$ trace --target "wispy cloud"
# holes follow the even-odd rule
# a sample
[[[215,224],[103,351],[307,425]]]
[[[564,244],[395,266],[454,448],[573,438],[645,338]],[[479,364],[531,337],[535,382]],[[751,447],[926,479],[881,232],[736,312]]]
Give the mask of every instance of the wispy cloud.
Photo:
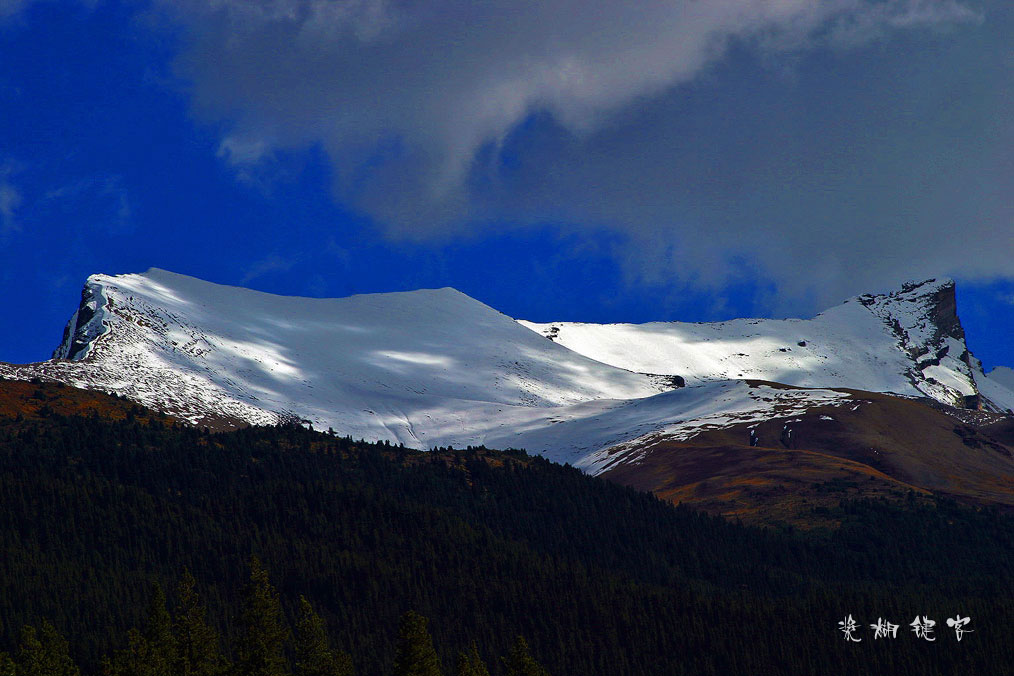
[[[276,254],[272,254],[257,262],[246,271],[239,284],[245,284],[261,276],[275,272],[284,272],[293,268],[297,261],[295,258],[286,258]]]
[[[956,0],[935,1],[931,0],[907,0],[903,2],[888,2],[871,5],[866,11],[846,14],[836,19],[831,25],[828,34],[829,43],[841,47],[852,47],[886,37],[891,30],[936,27],[944,28],[958,24],[976,24],[985,20],[982,13]]]
[[[17,212],[23,201],[22,193],[12,181],[11,176],[15,171],[14,164],[8,163],[0,167],[0,233],[9,233],[21,229],[17,219]]]
[[[292,161],[293,153],[277,151],[274,145],[268,140],[255,137],[245,137],[241,135],[228,135],[220,141],[216,154],[217,158],[231,168],[237,181],[255,189],[266,196],[272,197],[279,184],[291,181],[299,174]]]
[[[0,0],[0,20],[12,17],[21,12],[28,4],[32,0]]]
[[[131,227],[133,212],[128,191],[121,176],[117,175],[101,175],[76,179],[45,192],[40,201],[40,207],[67,210],[69,205],[80,211],[93,225],[101,227],[110,232],[120,232]]]
[[[40,1],[38,0],[0,0],[0,21],[15,18],[19,16],[30,6]],[[104,0],[68,0],[91,9]]]
[[[263,162],[270,153],[269,145],[265,140],[256,138],[252,139],[246,139],[236,136],[227,136],[220,142],[217,154],[218,158],[237,168],[243,168]]]

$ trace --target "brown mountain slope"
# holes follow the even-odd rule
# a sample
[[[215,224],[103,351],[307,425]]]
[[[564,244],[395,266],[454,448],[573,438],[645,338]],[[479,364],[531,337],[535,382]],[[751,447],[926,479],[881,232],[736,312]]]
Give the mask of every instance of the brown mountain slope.
[[[1014,508],[1014,421],[988,413],[948,408],[939,404],[876,393],[848,390],[854,400],[845,406],[819,407],[789,419],[775,419],[756,425],[745,424],[704,432],[686,442],[655,442],[639,461],[615,467],[601,475],[615,481],[653,492],[666,499],[753,522],[787,521],[803,526],[824,525],[820,509],[835,504],[844,496],[905,496],[909,491],[953,497],[964,502]],[[750,446],[751,427],[756,434],[757,446]]]
[[[131,401],[96,391],[82,389],[54,382],[34,382],[0,379],[0,417],[44,418],[52,414],[65,415],[98,415],[105,418],[121,420],[131,416],[141,419],[157,418],[166,422],[173,422],[172,418],[151,412]]]

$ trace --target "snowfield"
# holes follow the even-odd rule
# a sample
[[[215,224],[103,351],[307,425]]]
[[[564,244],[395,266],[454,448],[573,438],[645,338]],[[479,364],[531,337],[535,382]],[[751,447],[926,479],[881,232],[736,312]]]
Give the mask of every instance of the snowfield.
[[[960,326],[939,326],[940,303],[953,303],[953,281],[944,279],[908,285],[900,291],[887,295],[856,297],[809,320],[740,319],[711,323],[656,322],[643,324],[593,324],[562,322],[543,324],[521,321],[523,325],[574,351],[616,367],[643,372],[682,376],[688,384],[734,379],[760,379],[804,387],[853,388],[911,396],[926,396],[950,405],[963,406],[965,397],[982,393],[999,410],[1014,408],[1014,398],[1009,385],[989,380],[978,361],[968,353]]]
[[[214,284],[153,268],[144,274],[90,277],[63,342],[51,361],[26,365],[0,364],[0,376],[21,379],[42,377],[122,395],[195,424],[304,422],[357,438],[385,440],[416,448],[486,444],[495,448],[518,447],[598,473],[618,461],[636,461],[640,449],[658,439],[688,439],[705,429],[797,415],[814,406],[846,404],[851,395],[828,388],[846,387],[932,397],[950,404],[981,392],[995,408],[1014,407],[1014,394],[1003,383],[988,380],[952,328],[942,334],[931,314],[948,291],[947,282],[918,286],[896,295],[856,298],[811,320],[738,320],[713,324],[660,323],[640,325],[538,324],[519,322],[451,288],[324,299],[286,297]],[[746,379],[770,380],[813,389],[787,389],[747,384]],[[676,389],[661,375],[683,376],[689,387]]]

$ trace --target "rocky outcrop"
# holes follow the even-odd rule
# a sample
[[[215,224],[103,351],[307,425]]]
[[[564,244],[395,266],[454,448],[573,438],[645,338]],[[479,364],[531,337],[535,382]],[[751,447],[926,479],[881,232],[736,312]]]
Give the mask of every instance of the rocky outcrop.
[[[64,329],[63,338],[60,345],[52,354],[52,359],[80,360],[88,355],[95,340],[105,332],[103,318],[108,302],[103,293],[101,285],[90,280],[83,288],[79,306]]]
[[[965,333],[958,316],[954,280],[944,278],[905,283],[899,290],[888,294],[858,296],[857,300],[882,320],[898,340],[898,347],[913,362],[906,375],[914,387],[933,398],[959,408],[978,408],[984,404],[976,384],[976,372],[982,374],[978,362],[970,355],[965,342]]]

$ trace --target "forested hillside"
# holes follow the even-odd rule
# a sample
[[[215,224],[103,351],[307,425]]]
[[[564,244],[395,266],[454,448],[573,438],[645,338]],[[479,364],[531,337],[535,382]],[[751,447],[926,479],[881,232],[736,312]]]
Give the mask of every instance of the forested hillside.
[[[154,583],[172,591],[188,569],[228,652],[241,633],[240,611],[251,555],[259,558],[270,573],[290,624],[298,622],[301,595],[321,614],[334,645],[348,652],[359,675],[390,674],[395,660],[399,619],[409,609],[426,617],[446,673],[473,642],[494,673],[518,634],[526,637],[532,653],[553,674],[1011,673],[1014,524],[1007,516],[912,498],[908,503],[843,502],[837,509],[842,529],[805,534],[752,528],[729,523],[519,452],[445,449],[427,453],[362,442],[292,426],[210,433],[131,410],[124,420],[60,415],[48,406],[31,416],[0,417],[0,650],[16,651],[21,625],[52,622],[85,672],[97,672],[102,657],[127,646],[127,628],[142,625]],[[937,621],[934,643],[917,637],[909,625],[917,614]],[[895,639],[875,639],[869,626],[881,617],[901,626]],[[944,620],[960,615],[973,619],[960,643]],[[861,642],[848,642],[838,626],[852,614]],[[169,608],[176,609],[180,600],[170,591]]]

